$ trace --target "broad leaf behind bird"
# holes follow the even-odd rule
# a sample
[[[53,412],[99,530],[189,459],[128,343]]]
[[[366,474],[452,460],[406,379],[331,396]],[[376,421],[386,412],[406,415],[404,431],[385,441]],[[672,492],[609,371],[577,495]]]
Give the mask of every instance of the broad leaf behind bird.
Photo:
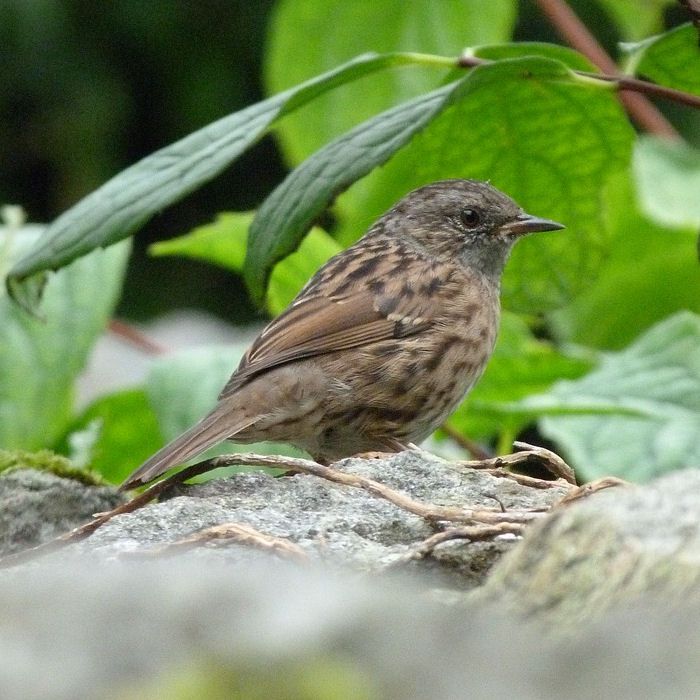
[[[399,451],[424,439],[444,421],[480,377],[495,345],[500,311],[499,292],[501,273],[513,244],[526,233],[564,228],[559,223],[527,215],[514,201],[485,182],[446,179],[412,191],[380,218],[356,244],[328,261],[307,284],[288,308],[259,334],[223,390],[213,411],[146,461],[122,484],[123,489],[146,483],[226,438],[241,443],[269,440],[288,442],[307,451],[323,463],[366,451]]]

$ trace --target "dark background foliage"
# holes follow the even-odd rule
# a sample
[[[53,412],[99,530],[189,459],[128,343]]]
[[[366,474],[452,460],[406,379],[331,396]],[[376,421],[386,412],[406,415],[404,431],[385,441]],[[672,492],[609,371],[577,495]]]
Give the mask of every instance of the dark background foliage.
[[[3,88],[0,111],[0,201],[22,204],[32,221],[49,221],[123,168],[217,118],[263,98],[262,67],[266,30],[275,0],[204,0],[194,3],[165,0],[120,0],[97,4],[83,0],[0,0],[0,66]],[[180,258],[145,258],[148,243],[182,234],[212,218],[217,211],[254,209],[285,173],[285,165],[272,137],[267,137],[219,177],[200,190],[160,214],[138,233],[118,313],[126,318],[143,319],[177,306],[201,307],[234,322],[247,322],[258,314],[247,298],[240,279],[209,265]],[[521,0],[513,39],[561,42],[533,2]],[[612,53],[619,37],[602,4],[589,0],[570,3]],[[667,27],[686,19],[680,8],[670,5],[665,12]],[[665,104],[663,108],[679,117],[688,116]],[[305,39],[299,38],[299,52],[303,52]]]

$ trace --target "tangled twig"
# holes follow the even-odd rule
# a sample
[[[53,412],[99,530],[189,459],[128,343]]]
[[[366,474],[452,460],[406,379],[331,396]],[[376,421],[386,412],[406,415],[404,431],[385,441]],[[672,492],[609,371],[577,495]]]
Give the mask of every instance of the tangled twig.
[[[447,539],[459,536],[475,539],[492,537],[509,532],[519,534],[524,526],[545,516],[545,511],[528,510],[476,509],[453,506],[443,506],[422,502],[372,479],[349,473],[305,459],[281,456],[249,454],[231,454],[208,459],[188,467],[151,486],[139,495],[107,512],[98,514],[90,521],[48,542],[0,559],[0,567],[11,566],[86,538],[115,516],[135,511],[170,489],[197,475],[225,466],[258,466],[308,474],[339,484],[361,489],[404,510],[433,523],[445,522],[461,524],[451,535],[438,533]],[[232,523],[211,528],[164,547],[160,551],[196,546],[217,539],[228,539],[258,546],[298,558],[305,554],[289,541],[263,534],[245,525]],[[486,461],[488,470],[503,472],[503,476],[524,480],[540,488],[562,482],[545,482],[541,480],[513,475],[505,471],[504,467],[531,461],[552,463],[571,469],[561,459],[547,450],[516,442],[516,446],[529,450]],[[484,468],[484,462],[464,462],[459,465]],[[588,494],[581,492],[577,498]]]
[[[283,557],[300,562],[307,562],[309,558],[306,552],[299,546],[287,539],[263,533],[248,525],[241,523],[230,522],[209,527],[197,532],[192,535],[170,543],[143,551],[127,553],[128,556],[147,557],[169,555],[210,543],[225,543],[232,542],[272,552]]]

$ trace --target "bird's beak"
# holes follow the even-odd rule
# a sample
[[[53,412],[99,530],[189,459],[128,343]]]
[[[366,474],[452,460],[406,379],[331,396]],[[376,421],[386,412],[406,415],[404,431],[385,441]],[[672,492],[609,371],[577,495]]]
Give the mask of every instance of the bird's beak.
[[[535,232],[540,232],[563,229],[564,225],[551,220],[537,217],[523,213],[500,227],[499,231],[507,236],[516,237]]]

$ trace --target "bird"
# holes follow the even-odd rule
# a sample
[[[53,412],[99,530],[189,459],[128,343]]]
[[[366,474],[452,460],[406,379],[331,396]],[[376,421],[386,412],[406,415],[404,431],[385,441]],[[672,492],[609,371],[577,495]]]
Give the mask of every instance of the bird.
[[[513,245],[526,234],[565,228],[561,223],[527,214],[515,201],[485,181],[448,178],[411,191],[379,218],[355,244],[333,257],[317,271],[287,308],[266,326],[250,346],[220,394],[216,406],[206,416],[153,455],[123,482],[122,491],[145,484],[224,440],[240,443],[271,441],[289,443],[309,453],[316,461],[327,465],[345,457],[372,452],[396,453],[421,442],[444,422],[480,378],[494,349],[499,324],[501,275]]]

